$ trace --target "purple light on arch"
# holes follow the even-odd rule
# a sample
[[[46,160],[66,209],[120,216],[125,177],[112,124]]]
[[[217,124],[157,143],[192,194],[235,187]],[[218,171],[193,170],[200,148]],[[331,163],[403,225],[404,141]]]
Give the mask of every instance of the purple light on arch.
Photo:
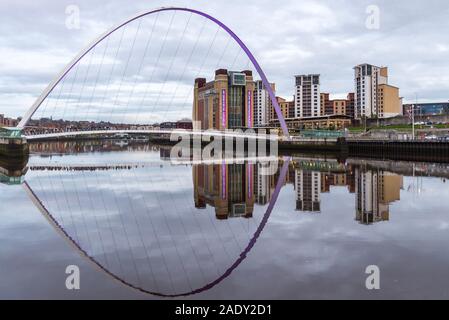
[[[250,90],[248,90],[247,95],[247,105],[248,123],[248,127],[251,128],[253,127],[253,106],[252,91]]]
[[[226,89],[222,89],[221,95],[222,103],[222,124],[223,128],[226,128],[227,126],[227,100]]]
[[[222,183],[222,198],[224,201],[227,197],[227,166],[225,160],[223,160],[222,163],[222,169],[221,173]]]
[[[64,77],[83,57],[108,36],[117,30],[131,22],[145,16],[159,12],[168,11],[183,11],[202,16],[215,23],[227,32],[239,45],[249,58],[261,78],[263,84],[269,95],[280,123],[282,129],[285,136],[289,138],[288,129],[275,95],[265,74],[257,61],[251,52],[239,37],[228,27],[223,23],[210,15],[195,9],[176,7],[163,7],[136,15],[106,32],[97,39],[83,51],[80,52],[76,58],[67,65],[63,71],[44,91],[27,112],[18,126],[20,128],[24,128],[28,122],[43,102],[53,90],[56,86]]]

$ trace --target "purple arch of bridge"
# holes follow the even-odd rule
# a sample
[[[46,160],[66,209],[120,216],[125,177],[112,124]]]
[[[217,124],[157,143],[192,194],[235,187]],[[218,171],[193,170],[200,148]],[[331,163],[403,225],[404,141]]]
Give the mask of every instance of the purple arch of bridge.
[[[124,22],[112,28],[104,33],[98,38],[96,39],[77,55],[65,68],[47,87],[41,95],[27,112],[24,117],[19,123],[18,128],[24,128],[28,122],[38,109],[42,103],[64,77],[79,61],[97,45],[112,33],[131,22],[145,16],[159,12],[168,11],[184,11],[199,15],[212,21],[226,31],[239,45],[249,58],[259,75],[269,95],[280,123],[283,133],[287,137],[289,138],[288,129],[275,95],[265,74],[252,53],[238,36],[228,27],[223,23],[210,15],[195,9],[176,7],[164,7],[144,12],[130,18]]]

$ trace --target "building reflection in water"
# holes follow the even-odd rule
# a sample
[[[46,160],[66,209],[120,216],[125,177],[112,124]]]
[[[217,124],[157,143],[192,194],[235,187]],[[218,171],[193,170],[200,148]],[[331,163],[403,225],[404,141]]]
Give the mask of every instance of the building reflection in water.
[[[224,162],[221,164],[216,164],[212,165],[204,164],[193,165],[192,174],[193,178],[194,198],[195,207],[198,209],[204,209],[208,205],[215,209],[216,218],[221,220],[235,217],[252,218],[255,204],[262,206],[267,205],[272,198],[279,176],[279,172],[270,175],[261,173],[263,164],[246,162],[242,164],[229,164]],[[288,175],[285,180],[284,185],[289,180]]]
[[[295,204],[294,209],[301,212],[318,213],[322,210],[321,198],[323,193],[330,193],[333,187],[346,187],[349,193],[355,194],[355,220],[362,224],[370,224],[382,221],[389,221],[390,211],[390,205],[394,202],[400,200],[400,192],[403,187],[403,175],[390,172],[385,166],[392,162],[378,161],[353,161],[349,163],[342,163],[334,159],[294,158],[289,166],[289,170],[283,185],[292,184],[295,191]],[[278,175],[260,175],[259,164],[246,162],[239,164],[230,164],[224,162],[220,164],[198,164],[192,165],[192,172],[194,199],[194,205],[196,209],[204,209],[208,206],[214,208],[216,218],[220,220],[237,217],[252,218],[255,205],[263,206],[268,204],[274,191]],[[170,147],[153,145],[136,141],[128,141],[126,145],[119,144],[114,140],[79,142],[74,141],[31,144],[31,151],[42,156],[49,154],[84,153],[99,151],[158,151],[161,160],[170,160]],[[413,173],[433,171],[438,175],[446,175],[448,169],[444,166],[432,164],[426,164],[421,171],[422,164],[417,165],[413,164]],[[2,168],[2,183],[22,182],[24,173],[19,174],[16,167],[13,175],[4,172],[12,172],[10,167],[6,170]],[[408,174],[410,170],[410,163],[398,163],[398,172]]]
[[[320,192],[321,184],[321,174],[320,172],[301,170],[295,170],[295,179],[296,201],[296,210],[302,211],[315,212],[320,212],[321,208]]]
[[[275,176],[261,176],[257,165],[249,162],[238,164],[219,161],[212,164],[185,163],[176,165],[168,163],[170,147],[163,146],[151,150],[153,157],[145,153],[116,157],[114,162],[107,154],[82,155],[78,158],[72,156],[66,161],[55,160],[47,161],[47,157],[60,151],[59,147],[52,147],[40,144],[39,155],[32,156],[29,173],[23,187],[36,207],[61,234],[75,246],[81,254],[114,278],[127,285],[143,292],[172,297],[195,294],[208,290],[227,278],[245,259],[265,227],[274,205],[268,206],[268,199],[275,200],[280,188],[277,179],[286,175],[288,163],[283,162]],[[69,148],[85,150],[91,146],[73,144]],[[255,208],[256,203],[267,203],[263,206]],[[194,201],[192,199],[192,177]]]
[[[400,200],[400,190],[403,189],[403,177],[399,175],[392,173],[379,170],[367,170],[361,167],[355,167],[356,189],[356,220],[363,224],[370,224],[381,221],[389,221],[389,207],[392,202]]]
[[[355,195],[355,220],[363,224],[371,224],[377,222],[389,220],[389,208],[391,203],[400,200],[400,192],[403,187],[403,176],[379,169],[373,168],[368,169],[359,165],[346,165],[336,162],[317,161],[301,161],[290,164],[289,172],[283,185],[293,184],[295,191],[296,203],[295,210],[302,212],[317,213],[321,212],[321,194],[331,192],[332,187],[345,187],[349,193]],[[208,205],[215,209],[216,218],[221,220],[235,217],[252,218],[254,205],[265,205],[270,201],[276,181],[276,175],[261,175],[258,171],[258,165],[249,163],[239,164],[223,164],[210,165],[202,164],[194,165],[192,170],[193,174],[194,201],[196,209],[205,209]]]
[[[295,168],[295,180],[296,210],[306,212],[321,212],[321,193],[329,193],[332,186],[337,187],[346,187],[349,193],[355,193],[355,206],[356,220],[362,224],[371,224],[377,222],[389,220],[390,204],[400,200],[400,192],[403,188],[403,177],[404,176],[374,168],[367,169],[362,166],[352,165],[346,165],[343,172],[322,172],[318,171],[316,165],[319,163],[315,161],[313,170],[306,168]]]
[[[288,206],[286,215],[293,215],[295,209],[299,212],[339,212],[338,202],[325,207],[321,201],[334,201],[340,197],[326,197],[321,194],[334,192],[334,188],[344,188],[355,198],[344,218],[350,223],[370,224],[389,220],[389,206],[399,199],[403,183],[402,177],[432,170],[434,176],[449,177],[449,166],[439,164],[413,165],[409,163],[348,159],[343,162],[332,159],[294,157],[288,164],[288,172],[283,160],[278,161],[281,168],[274,175],[262,175],[257,164],[246,162],[240,164],[219,162],[212,164],[196,164],[169,165],[170,147],[147,144],[120,144],[105,142],[107,151],[116,152],[119,147],[126,155],[115,158],[115,163],[105,154],[99,154],[93,150],[104,150],[100,144],[92,143],[43,144],[33,147],[37,154],[18,168],[0,164],[0,173],[9,178],[22,177],[28,165],[29,169],[24,186],[35,204],[50,222],[88,258],[122,283],[159,294],[192,294],[207,290],[230,275],[229,269],[243,261],[265,227],[273,209],[273,214],[284,214],[283,207]],[[51,154],[89,153],[78,157],[69,157],[66,161],[41,159]],[[268,205],[281,186],[288,186],[286,192],[281,191],[280,207]],[[295,219],[301,219],[303,215],[296,215]]]
[[[261,174],[259,165],[254,165],[254,183],[255,201],[257,205],[265,205],[269,203],[275,188],[275,186],[277,179],[275,175],[265,175]]]
[[[19,185],[23,183],[26,173],[28,170],[27,164],[28,162],[28,158],[23,159],[19,160],[13,159],[6,159],[0,156],[0,183],[7,185]]]
[[[207,165],[201,164],[193,166],[193,179],[195,207],[199,209],[204,209],[208,205],[215,208],[215,214],[217,219],[224,219],[238,217],[251,218],[253,214],[255,200],[254,187],[254,169],[255,165],[251,163],[237,164],[227,164],[223,162],[222,164]],[[268,194],[264,194],[267,200]]]
[[[331,186],[347,186],[350,193],[354,193],[354,178],[352,168],[336,161],[304,160],[300,161],[294,162],[294,183],[296,199],[296,210],[299,211],[316,213],[321,212],[321,193],[329,193]]]

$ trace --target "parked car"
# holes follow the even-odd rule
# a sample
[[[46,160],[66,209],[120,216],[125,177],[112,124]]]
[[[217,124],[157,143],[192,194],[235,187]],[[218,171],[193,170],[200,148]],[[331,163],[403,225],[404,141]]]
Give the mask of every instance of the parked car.
[[[438,140],[438,137],[435,135],[429,135],[425,137],[425,140],[429,141],[433,141]]]
[[[441,136],[443,137],[439,137],[438,141],[443,142],[449,142],[449,136]]]

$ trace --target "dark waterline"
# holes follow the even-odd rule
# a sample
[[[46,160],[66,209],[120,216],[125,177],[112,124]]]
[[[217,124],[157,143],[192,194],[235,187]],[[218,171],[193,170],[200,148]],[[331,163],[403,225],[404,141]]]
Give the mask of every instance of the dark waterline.
[[[41,143],[31,146],[32,153],[23,184],[0,184],[1,215],[0,226],[0,298],[134,298],[153,299],[165,295],[186,294],[186,298],[220,299],[377,298],[448,298],[449,241],[448,165],[440,164],[348,159],[344,162],[307,155],[279,159],[276,174],[261,175],[260,163],[171,164],[168,158],[170,148],[123,142]],[[376,264],[381,269],[381,290],[370,291],[365,288],[365,267]],[[67,265],[78,265],[81,272],[81,290],[69,291],[65,286]],[[266,215],[277,186],[282,186],[271,214]]]

